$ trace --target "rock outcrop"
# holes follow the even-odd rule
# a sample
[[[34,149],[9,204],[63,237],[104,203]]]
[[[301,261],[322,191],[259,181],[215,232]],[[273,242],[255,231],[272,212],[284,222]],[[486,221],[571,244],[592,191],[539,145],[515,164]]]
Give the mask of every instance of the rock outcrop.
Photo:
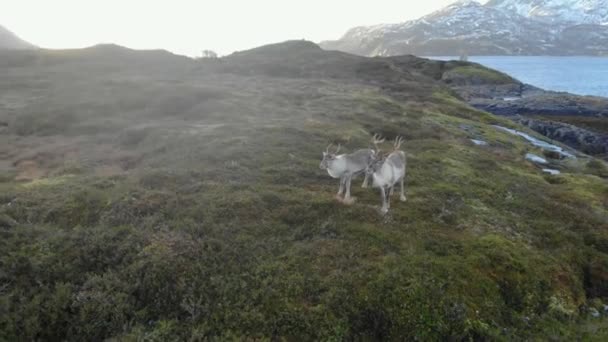
[[[608,153],[608,135],[598,133],[569,124],[547,120],[543,120],[521,117],[516,117],[515,121],[530,128],[539,133],[545,136],[563,143],[585,153],[592,155],[602,155]]]
[[[550,138],[586,153],[602,157],[608,155],[608,135],[601,132],[579,127],[575,125],[551,120],[551,118],[578,117],[585,117],[589,119],[608,121],[608,99],[603,97],[574,95],[569,93],[548,91],[523,83],[507,75],[475,63],[451,61],[433,61],[429,60],[427,65],[420,67],[421,71],[447,85],[461,98],[474,107],[494,114],[507,116]],[[404,57],[393,57],[394,60],[400,60]]]

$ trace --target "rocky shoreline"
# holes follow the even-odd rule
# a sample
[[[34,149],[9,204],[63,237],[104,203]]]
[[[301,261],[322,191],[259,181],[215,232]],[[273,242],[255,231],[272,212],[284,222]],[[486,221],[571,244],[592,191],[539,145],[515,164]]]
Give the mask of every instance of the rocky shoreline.
[[[546,120],[535,119],[517,116],[514,120],[551,139],[559,141],[580,151],[590,155],[604,155],[608,154],[608,135],[598,133],[569,124]]]
[[[459,74],[452,71],[447,71],[442,74],[441,81],[449,86],[464,100],[475,108],[499,115],[510,117],[515,121],[549,138],[563,143],[584,153],[608,160],[608,133],[581,127],[574,124],[559,122],[552,118],[559,119],[565,117],[584,117],[608,121],[608,98],[593,96],[583,96],[562,92],[547,91],[518,81],[505,75],[500,81],[493,77],[482,77],[483,73],[473,75]],[[491,70],[477,64],[470,64],[485,71]]]

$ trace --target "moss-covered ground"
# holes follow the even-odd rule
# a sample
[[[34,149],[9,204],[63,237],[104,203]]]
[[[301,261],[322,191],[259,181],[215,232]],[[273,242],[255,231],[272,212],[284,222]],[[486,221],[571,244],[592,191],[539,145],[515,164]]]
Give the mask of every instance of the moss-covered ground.
[[[605,340],[608,336],[604,307],[608,302],[608,183],[587,165],[601,163],[580,155],[576,160],[550,161],[562,174],[551,177],[523,158],[526,152],[543,154],[520,138],[498,130],[492,124],[516,127],[508,121],[471,108],[425,77],[415,75],[390,84],[390,89],[361,77],[321,76],[311,65],[283,69],[286,74],[270,75],[255,65],[240,64],[237,73],[228,60],[191,63],[168,75],[136,71],[99,73],[99,66],[43,65],[35,77],[14,66],[4,99],[1,155],[6,162],[0,177],[0,340],[446,340]],[[339,185],[318,167],[322,151],[329,142],[341,143],[347,151],[367,146],[372,133],[404,136],[408,162],[405,204],[394,197],[389,215],[379,215],[380,195],[374,190],[360,188],[361,178],[352,183],[356,203],[347,206],[333,199]],[[55,83],[56,77],[75,78],[73,83]],[[470,138],[486,140],[489,146],[475,146]],[[361,75],[369,66],[364,63],[352,69]],[[94,82],[81,70],[98,73]],[[13,91],[19,82],[26,90]],[[598,309],[598,319],[589,313]]]

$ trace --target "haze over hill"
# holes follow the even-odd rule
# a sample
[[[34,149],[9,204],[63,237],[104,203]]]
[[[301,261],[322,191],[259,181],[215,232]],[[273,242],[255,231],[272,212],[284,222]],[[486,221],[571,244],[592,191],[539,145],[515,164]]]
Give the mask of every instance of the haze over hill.
[[[0,49],[34,49],[35,46],[23,40],[18,37],[13,33],[7,29],[0,25]]]
[[[384,56],[407,54],[434,56],[451,56],[466,53],[473,55],[608,55],[608,3],[604,0],[494,0],[483,5],[475,1],[460,1],[418,19],[396,24],[385,24],[357,27],[350,30],[341,38],[335,41],[325,41],[320,44],[324,49],[339,50],[369,56],[379,55]]]
[[[253,48],[271,42],[299,39],[318,41],[337,36],[352,26],[380,22],[391,22],[415,18],[440,8],[455,0],[432,0],[421,2],[407,2],[400,0],[377,0],[373,3],[344,0],[325,1],[321,0],[296,1],[268,0],[258,1],[242,0],[220,1],[179,0],[173,1],[121,0],[87,1],[61,0],[45,1],[35,0],[6,0],[0,12],[0,23],[22,37],[40,47],[58,49],[87,47],[102,43],[113,43],[136,49],[165,49],[177,54],[200,57],[202,50],[210,49],[222,55]]]
[[[195,60],[161,51],[135,51],[110,44],[79,50],[0,51],[0,302],[0,340],[463,340],[608,339],[604,307],[608,300],[608,170],[604,162],[551,141],[565,155],[529,142],[521,133],[542,142],[543,137],[515,122],[471,107],[465,101],[482,98],[486,93],[534,90],[503,74],[472,63],[434,61],[408,56],[369,58],[321,49],[309,41],[289,41],[237,53],[224,58]],[[353,185],[354,205],[345,205],[334,200],[338,184],[319,168],[321,153],[330,142],[341,143],[345,152],[368,146],[374,132],[391,139],[403,135],[407,159],[406,202],[395,203],[386,217],[378,213],[379,193]],[[521,101],[518,105],[530,107],[541,104]],[[391,144],[381,144],[382,151],[391,151]],[[550,175],[545,167],[561,173]]]

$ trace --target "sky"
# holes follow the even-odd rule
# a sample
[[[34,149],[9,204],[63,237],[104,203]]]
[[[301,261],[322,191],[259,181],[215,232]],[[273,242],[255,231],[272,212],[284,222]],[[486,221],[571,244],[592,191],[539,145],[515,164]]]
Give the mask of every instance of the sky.
[[[386,23],[395,23],[417,18],[450,4],[455,0],[370,0],[366,1],[350,0],[218,0],[214,1],[178,0],[166,1],[140,0],[1,0],[0,24],[27,41],[43,48],[80,48],[102,43],[113,43],[136,49],[165,49],[178,54],[197,56],[205,49],[213,50],[222,55],[263,45],[293,39],[305,39],[317,42],[341,37],[348,29],[356,26]]]

